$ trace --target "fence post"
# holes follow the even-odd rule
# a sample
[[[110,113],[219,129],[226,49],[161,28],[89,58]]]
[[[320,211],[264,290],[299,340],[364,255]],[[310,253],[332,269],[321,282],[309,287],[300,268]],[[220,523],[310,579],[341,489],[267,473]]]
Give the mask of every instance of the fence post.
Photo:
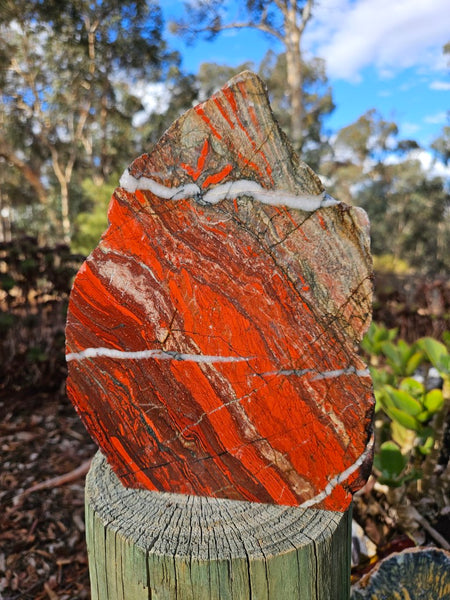
[[[348,600],[350,587],[351,508],[343,512],[253,503],[124,488],[99,452],[94,459],[86,483],[86,533],[88,549],[92,600]]]

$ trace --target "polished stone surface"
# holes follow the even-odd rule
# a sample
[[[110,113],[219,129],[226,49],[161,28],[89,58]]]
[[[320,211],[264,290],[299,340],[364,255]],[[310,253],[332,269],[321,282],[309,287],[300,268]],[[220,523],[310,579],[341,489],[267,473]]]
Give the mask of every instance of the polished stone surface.
[[[367,216],[361,209],[349,207],[327,196],[317,176],[298,159],[273,118],[262,82],[248,71],[234,78],[221,91],[177,120],[149,155],[138,157],[124,173],[109,208],[109,228],[76,277],[70,301],[67,326],[68,393],[88,429],[125,485],[163,491],[344,511],[368,475],[371,461],[373,396],[369,373],[356,348],[370,321],[372,287]]]

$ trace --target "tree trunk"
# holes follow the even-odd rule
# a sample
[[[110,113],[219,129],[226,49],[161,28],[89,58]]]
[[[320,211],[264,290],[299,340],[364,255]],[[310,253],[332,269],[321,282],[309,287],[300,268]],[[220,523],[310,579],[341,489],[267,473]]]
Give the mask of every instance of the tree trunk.
[[[70,244],[71,238],[71,225],[69,211],[69,195],[68,182],[64,180],[61,183],[61,218],[62,224],[63,238],[65,243]]]
[[[35,171],[26,163],[15,155],[12,151],[2,150],[0,152],[0,156],[4,158],[21,172],[23,176],[31,186],[35,192],[38,199],[41,204],[46,205],[47,201],[47,193],[42,183],[40,174]]]
[[[287,84],[291,107],[291,138],[296,151],[300,151],[302,146],[304,110],[303,101],[303,69],[300,45],[301,36],[299,31],[294,24],[290,25],[287,32],[286,49]]]
[[[285,19],[285,40],[288,90],[291,104],[291,138],[293,142],[295,150],[300,153],[302,149],[303,140],[304,118],[305,112],[303,86],[304,82],[303,73],[303,61],[301,47],[301,39],[306,26],[312,15],[312,7],[315,0],[306,0],[303,9],[299,9],[298,2],[292,2],[286,7],[284,15]]]

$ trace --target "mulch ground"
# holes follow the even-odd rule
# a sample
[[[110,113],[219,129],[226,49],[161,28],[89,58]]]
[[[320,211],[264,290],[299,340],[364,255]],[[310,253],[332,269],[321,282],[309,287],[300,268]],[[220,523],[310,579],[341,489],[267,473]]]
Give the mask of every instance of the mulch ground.
[[[60,391],[29,393],[19,391],[8,395],[5,391],[0,392],[0,459],[2,466],[0,477],[0,600],[84,600],[90,598],[89,580],[84,525],[84,476],[64,478],[90,459],[96,451],[96,447],[89,437],[64,392]],[[354,517],[363,527],[365,539],[357,540],[353,555],[356,563],[351,577],[354,582],[380,559],[393,552],[417,545],[440,545],[433,536],[433,532],[450,542],[448,496],[448,490],[440,489],[437,497],[422,498],[416,505],[426,520],[420,525],[408,509],[411,497],[403,511],[390,503],[383,492],[371,479],[366,489],[357,494],[354,505]],[[364,556],[364,545],[369,540],[376,546],[376,555],[370,560]],[[46,481],[46,487],[30,492],[31,487]]]
[[[90,598],[89,580],[84,527],[84,476],[62,485],[57,478],[48,488],[23,494],[34,485],[70,473],[93,455],[96,449],[67,398],[63,392],[6,394],[0,394],[0,463],[2,467],[0,475],[0,600],[80,600]]]

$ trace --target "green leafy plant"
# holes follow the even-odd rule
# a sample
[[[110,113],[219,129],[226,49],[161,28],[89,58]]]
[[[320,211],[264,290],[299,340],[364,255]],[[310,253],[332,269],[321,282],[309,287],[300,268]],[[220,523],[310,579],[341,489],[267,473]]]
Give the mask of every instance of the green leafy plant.
[[[386,385],[375,391],[378,404],[390,418],[394,422],[402,427],[415,432],[417,435],[416,448],[418,452],[425,455],[429,453],[433,445],[433,429],[427,425],[435,414],[439,412],[444,406],[444,398],[441,389],[435,389],[428,391],[422,383],[412,378],[403,378],[399,384],[398,389],[390,385]]]
[[[421,477],[420,471],[413,463],[420,466],[422,459],[431,454],[435,445],[436,433],[434,425],[436,418],[445,408],[446,386],[450,380],[450,357],[447,347],[442,343],[430,337],[423,338],[412,344],[397,339],[397,329],[388,329],[381,325],[372,324],[362,344],[363,349],[368,353],[371,365],[370,369],[374,386],[377,414],[384,415],[382,433],[384,438],[375,456],[374,465],[380,482],[393,487],[398,487],[407,482]],[[438,388],[428,389],[417,372],[427,372],[430,364],[437,370],[444,381],[443,390]]]
[[[418,345],[426,354],[431,363],[439,372],[443,378],[448,378],[450,375],[450,354],[444,344],[430,337],[424,337],[418,341]],[[444,339],[450,340],[450,336],[445,336]]]
[[[373,361],[374,356],[378,356],[382,354],[383,350],[383,346],[385,343],[393,341],[396,337],[398,333],[398,328],[388,329],[382,325],[378,325],[374,322],[372,322],[368,330],[361,343],[362,349],[367,352],[371,359],[371,363],[375,362],[377,361]]]
[[[420,477],[420,473],[414,468],[407,472],[408,458],[403,455],[398,445],[392,441],[386,441],[381,445],[380,450],[374,457],[374,466],[380,473],[379,481],[383,484],[392,487],[399,487],[405,483]]]
[[[410,376],[415,372],[423,360],[424,356],[422,351],[418,350],[416,344],[410,345],[403,340],[399,340],[396,344],[391,341],[388,341],[381,344],[381,349],[386,359],[387,364],[390,366],[394,374],[400,376]]]

